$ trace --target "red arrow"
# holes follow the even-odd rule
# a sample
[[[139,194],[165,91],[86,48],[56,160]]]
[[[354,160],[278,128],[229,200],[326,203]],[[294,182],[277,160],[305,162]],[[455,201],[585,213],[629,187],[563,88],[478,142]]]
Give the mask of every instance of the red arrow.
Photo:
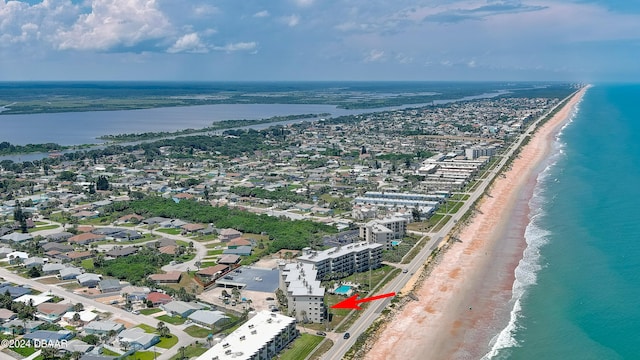
[[[384,294],[358,300],[357,301],[358,293],[330,307],[332,308],[341,309],[352,309],[361,310],[361,307],[358,306],[359,303],[362,303],[395,296],[396,295],[395,291],[390,293]]]

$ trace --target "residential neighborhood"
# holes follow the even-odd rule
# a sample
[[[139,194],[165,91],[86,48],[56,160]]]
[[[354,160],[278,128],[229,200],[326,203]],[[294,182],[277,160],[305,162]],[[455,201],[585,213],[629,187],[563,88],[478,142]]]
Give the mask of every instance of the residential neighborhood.
[[[43,348],[8,346],[2,353],[17,358],[123,359],[132,354],[142,359],[217,358],[269,359],[296,345],[296,338],[339,341],[344,328],[358,316],[330,307],[354,293],[371,293],[398,275],[434,234],[449,222],[502,154],[527,125],[559,103],[555,98],[494,98],[291,124],[262,130],[232,131],[212,135],[219,147],[172,145],[150,146],[142,151],[118,153],[94,152],[94,156],[55,156],[38,161],[18,163],[0,160],[0,322],[1,338],[64,341],[64,346]]]

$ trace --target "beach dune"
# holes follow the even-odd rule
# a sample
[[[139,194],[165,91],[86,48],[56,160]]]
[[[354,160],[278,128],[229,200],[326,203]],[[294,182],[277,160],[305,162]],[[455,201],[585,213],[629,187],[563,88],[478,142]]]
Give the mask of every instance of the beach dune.
[[[548,121],[540,127],[503,176],[498,176],[487,195],[481,201],[474,216],[468,225],[464,227],[458,236],[461,242],[454,242],[416,292],[419,301],[411,301],[386,325],[364,358],[371,360],[402,359],[480,359],[490,350],[492,338],[507,325],[512,305],[510,302],[515,270],[526,246],[524,232],[529,219],[529,202],[536,184],[536,179],[549,155],[556,136],[585,92],[584,87],[561,109]]]

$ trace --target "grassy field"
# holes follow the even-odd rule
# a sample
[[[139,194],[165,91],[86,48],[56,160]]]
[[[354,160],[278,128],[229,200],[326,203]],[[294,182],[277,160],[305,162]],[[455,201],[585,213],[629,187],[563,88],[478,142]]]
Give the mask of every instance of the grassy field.
[[[157,347],[165,349],[168,349],[174,346],[178,342],[178,338],[174,335],[170,335],[170,337],[160,337],[160,342],[155,345]]]
[[[435,232],[440,230],[451,218],[453,216],[449,215],[447,215],[431,230]]]
[[[195,274],[192,272],[187,275],[189,276],[184,276],[185,274],[181,277],[180,282],[176,284],[165,284],[165,286],[178,290],[180,287],[184,287],[188,292],[193,292],[195,289],[196,294],[200,294],[203,290],[202,286],[196,282],[193,278]],[[201,269],[207,266],[203,262]],[[192,271],[197,269],[193,268]]]
[[[175,235],[180,235],[182,231],[182,229],[172,228],[159,228],[161,229],[156,229],[153,231],[166,234]]]
[[[192,358],[200,356],[208,350],[206,347],[201,346],[192,344],[186,347],[184,352],[184,356],[187,358]],[[182,355],[182,354],[179,353],[170,358],[170,360],[180,360]]]
[[[326,339],[321,345],[317,347],[313,353],[310,358],[310,360],[316,360],[320,359],[322,355],[326,353],[333,345],[334,344],[332,340],[328,339]]]
[[[313,350],[323,339],[323,337],[309,334],[303,333],[294,341],[290,349],[285,350],[279,357],[280,360],[296,360],[305,359]]]
[[[425,238],[418,242],[404,257],[401,262],[403,264],[407,264],[411,262],[429,240],[429,237],[425,237]]]
[[[154,360],[160,353],[155,352],[151,351],[138,351],[130,355],[125,358],[127,360]]]
[[[212,330],[208,329],[196,325],[192,325],[188,327],[183,330],[188,334],[193,337],[200,338],[206,338],[211,332],[212,334]]]
[[[146,309],[143,309],[139,310],[140,314],[145,315],[149,315],[163,311],[161,310],[163,309],[155,308],[150,308]]]
[[[185,323],[186,319],[178,316],[177,316],[162,315],[155,318],[158,320],[167,323],[175,325],[180,325]]]
[[[81,266],[86,270],[93,270],[94,268],[94,263],[93,259],[85,259],[81,261]]]
[[[47,225],[36,227],[29,229],[28,230],[29,233],[44,230],[49,230],[58,228],[59,226],[55,224],[50,224],[52,225]]]
[[[147,333],[155,333],[157,329],[149,325],[144,324],[140,324],[136,326],[140,328],[141,328]]]
[[[223,253],[224,250],[223,249],[220,249],[216,250],[208,250],[207,252],[207,256],[219,255]]]

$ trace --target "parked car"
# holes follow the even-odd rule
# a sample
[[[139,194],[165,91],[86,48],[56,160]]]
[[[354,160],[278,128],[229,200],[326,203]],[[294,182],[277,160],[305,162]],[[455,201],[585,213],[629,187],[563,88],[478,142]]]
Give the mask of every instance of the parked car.
[[[322,336],[326,336],[326,333],[324,332],[319,331],[315,333],[317,334],[315,335]]]
[[[271,301],[276,300],[272,297],[267,297],[266,299],[267,301]]]
[[[349,339],[350,337],[350,333],[346,332],[343,337],[345,339]]]

